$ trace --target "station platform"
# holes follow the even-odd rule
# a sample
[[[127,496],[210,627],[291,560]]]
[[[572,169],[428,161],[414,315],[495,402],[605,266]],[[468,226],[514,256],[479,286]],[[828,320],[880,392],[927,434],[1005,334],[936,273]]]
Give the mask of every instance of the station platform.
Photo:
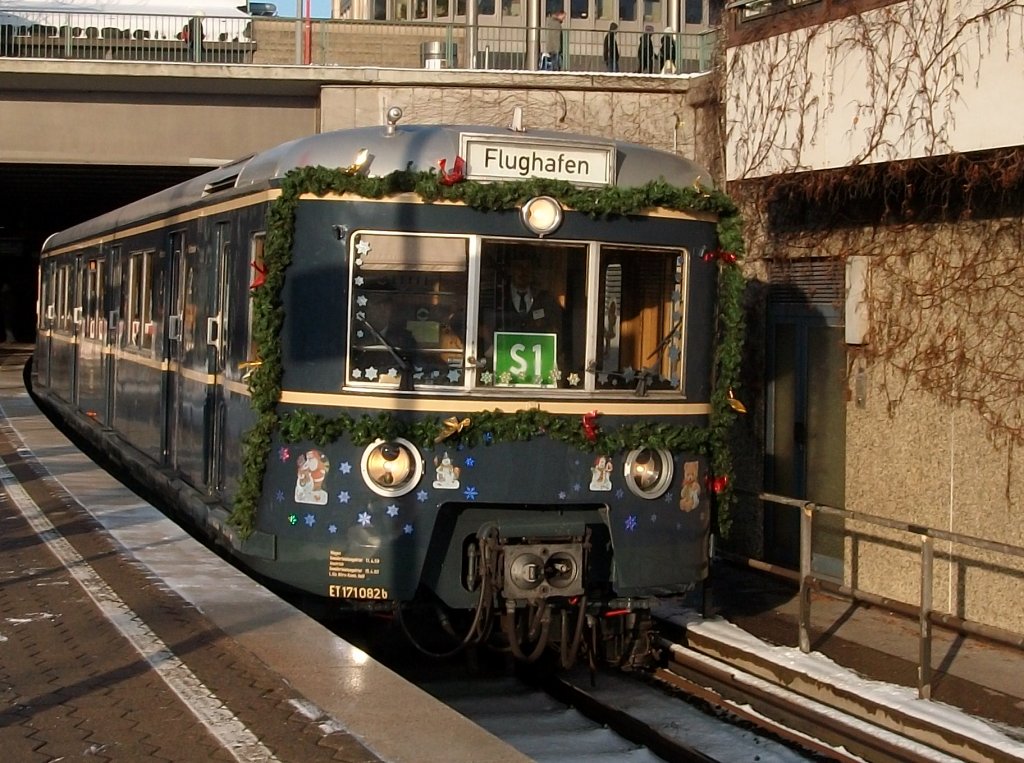
[[[424,762],[527,761],[525,756],[368,657],[225,562],[100,469],[56,431],[25,391],[21,373],[32,346],[0,344],[0,694],[0,756],[7,761],[267,761]]]
[[[0,693],[0,750],[7,761],[59,760],[388,761],[501,763],[529,759],[408,683],[224,562],[93,464],[50,425],[23,388],[22,371],[32,346],[0,344]],[[784,681],[814,680],[872,697],[876,713],[917,713],[981,739],[992,760],[1024,760],[1024,650],[935,627],[933,699],[916,700],[918,642],[916,620],[816,592],[811,605],[812,655],[797,650],[797,589],[790,582],[717,559],[713,569],[709,617],[700,620],[692,611],[664,615],[679,624],[684,639],[739,663],[788,671]]]

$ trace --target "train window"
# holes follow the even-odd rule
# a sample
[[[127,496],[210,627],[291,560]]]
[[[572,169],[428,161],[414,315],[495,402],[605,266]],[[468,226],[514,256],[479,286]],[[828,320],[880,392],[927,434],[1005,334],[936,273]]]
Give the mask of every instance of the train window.
[[[393,235],[362,233],[352,237],[352,287],[351,291],[348,381],[355,384],[430,385],[461,388],[465,383],[466,312],[468,291],[468,242],[465,238]]]
[[[678,390],[681,384],[683,348],[682,343],[684,306],[682,302],[685,253],[678,250],[656,251],[604,246],[601,251],[599,276],[600,292],[598,300],[601,311],[597,335],[596,387],[602,389]]]
[[[252,322],[253,317],[252,310],[252,296],[257,288],[261,286],[265,277],[266,269],[264,256],[266,237],[266,233],[261,231],[253,234],[250,243],[250,257],[249,261],[251,272],[250,293],[247,330],[247,341],[248,351],[243,365],[244,371],[243,378],[247,378],[258,362],[260,356],[259,347],[253,339]]]
[[[103,324],[102,309],[103,291],[103,259],[93,259],[88,261],[86,273],[86,279],[83,309],[85,324],[85,333],[88,338],[95,339],[100,337]]]
[[[152,251],[132,252],[129,257],[128,294],[128,319],[126,343],[128,347],[139,349],[152,349],[154,340],[154,326],[152,312],[152,296],[150,278],[150,272],[152,261]]]
[[[483,241],[481,251],[479,313],[477,350],[479,359],[477,381],[480,386],[544,388],[583,388],[585,379],[587,246],[582,244],[544,243],[516,241]]]

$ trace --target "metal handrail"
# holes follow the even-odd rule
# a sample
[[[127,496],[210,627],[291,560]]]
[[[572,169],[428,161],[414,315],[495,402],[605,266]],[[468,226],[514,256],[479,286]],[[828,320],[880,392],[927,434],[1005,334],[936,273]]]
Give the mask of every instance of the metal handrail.
[[[431,41],[445,41],[443,68],[534,71],[540,63],[530,58],[530,38],[542,36],[544,28],[421,21],[376,21],[341,19],[316,19],[307,26],[282,18],[235,16],[196,16],[160,14],[118,14],[71,11],[46,11],[7,9],[0,13],[0,57],[84,60],[99,59],[133,62],[180,61],[200,64],[255,63],[282,64],[396,66],[396,54],[403,43],[406,54]],[[603,45],[605,31],[568,29],[563,32],[562,72],[605,72]],[[709,70],[719,37],[718,29],[706,32],[673,34],[676,73],[697,73]],[[618,71],[626,74],[638,72],[637,49],[641,32],[624,30],[618,33],[619,52]],[[353,33],[389,39],[371,59],[349,64]],[[434,68],[438,60],[421,60],[416,54],[407,57],[404,65]],[[291,56],[292,46],[279,44],[294,38],[295,58]],[[257,60],[256,49],[265,50]],[[457,52],[462,46],[475,48]]]
[[[918,696],[923,699],[930,699],[932,690],[932,623],[937,620],[941,625],[950,625],[937,613],[933,612],[932,591],[933,580],[934,540],[942,540],[1024,559],[1024,548],[1012,545],[857,511],[839,508],[766,492],[756,493],[743,492],[764,501],[800,509],[800,535],[798,639],[800,651],[810,652],[810,620],[811,590],[816,587],[828,587],[831,579],[815,576],[812,569],[812,538],[814,514],[828,515],[914,534],[920,539],[920,600],[917,608],[919,652],[918,667]],[[1024,637],[1009,638],[980,623],[960,621],[959,629],[1001,641],[1019,647],[1024,646]],[[836,592],[861,600],[879,602],[881,598],[858,590],[854,587],[835,586]]]

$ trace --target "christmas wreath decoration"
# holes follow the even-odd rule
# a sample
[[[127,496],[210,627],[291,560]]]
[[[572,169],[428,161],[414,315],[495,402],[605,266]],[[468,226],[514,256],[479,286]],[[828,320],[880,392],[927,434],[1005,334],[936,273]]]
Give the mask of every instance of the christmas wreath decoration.
[[[383,438],[403,437],[423,447],[431,447],[441,433],[467,445],[505,441],[523,441],[542,436],[562,441],[578,449],[610,453],[642,446],[709,453],[718,491],[720,533],[728,531],[728,507],[731,501],[731,460],[727,444],[730,425],[736,413],[729,401],[737,384],[743,331],[742,297],[745,283],[736,261],[744,253],[738,207],[723,192],[695,187],[680,188],[659,180],[634,188],[581,189],[566,182],[543,179],[488,183],[470,181],[448,182],[448,176],[434,172],[398,171],[379,178],[319,166],[293,169],[282,179],[281,194],[269,210],[261,283],[252,290],[252,337],[261,354],[248,377],[256,422],[243,438],[242,472],[230,519],[244,538],[253,532],[266,464],[275,431],[289,442],[308,440],[324,446],[346,435],[358,446]],[[410,425],[386,413],[354,417],[344,413],[329,419],[301,409],[282,416],[277,411],[282,375],[280,336],[284,321],[282,289],[291,258],[296,207],[302,195],[351,194],[373,199],[412,192],[425,202],[444,201],[461,202],[474,209],[492,211],[515,209],[534,196],[551,195],[566,207],[596,217],[625,216],[656,208],[717,214],[719,281],[715,379],[709,428],[642,422],[606,430],[588,419],[533,410],[514,412],[480,411],[453,431],[438,419],[421,419]]]

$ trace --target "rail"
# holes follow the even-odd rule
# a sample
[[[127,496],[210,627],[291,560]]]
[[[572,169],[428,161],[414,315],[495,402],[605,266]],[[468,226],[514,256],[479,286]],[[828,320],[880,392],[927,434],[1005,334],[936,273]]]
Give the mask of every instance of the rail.
[[[202,64],[240,64],[351,66],[509,70],[532,71],[544,68],[544,61],[528,52],[536,49],[547,30],[523,26],[468,25],[461,23],[344,20],[302,20],[273,17],[130,14],[4,10],[0,15],[0,56],[37,59],[110,60],[125,62],[184,62]],[[621,30],[617,33],[618,56],[613,65],[604,60],[605,30],[565,29],[563,33],[557,70],[582,73],[615,72],[623,74],[698,73],[710,70],[720,35],[718,31],[670,34],[672,59],[663,62],[660,57],[662,32],[652,36],[655,58],[645,65],[641,63],[641,32]],[[469,38],[476,42],[472,55],[466,46]]]
[[[916,616],[918,623],[918,696],[923,699],[930,699],[932,690],[932,628],[934,624],[977,635],[1020,648],[1024,646],[1024,635],[1012,634],[994,627],[934,611],[932,599],[933,582],[934,542],[938,540],[989,551],[1024,560],[1024,548],[998,542],[861,512],[838,508],[765,492],[755,494],[742,491],[761,500],[800,510],[800,548],[799,571],[795,574],[799,585],[798,641],[801,652],[810,653],[810,623],[811,591],[816,588],[870,604],[885,606],[908,616]],[[835,517],[908,533],[918,538],[920,559],[920,592],[918,605],[894,601],[837,582],[832,578],[815,575],[812,566],[812,544],[815,514]]]

